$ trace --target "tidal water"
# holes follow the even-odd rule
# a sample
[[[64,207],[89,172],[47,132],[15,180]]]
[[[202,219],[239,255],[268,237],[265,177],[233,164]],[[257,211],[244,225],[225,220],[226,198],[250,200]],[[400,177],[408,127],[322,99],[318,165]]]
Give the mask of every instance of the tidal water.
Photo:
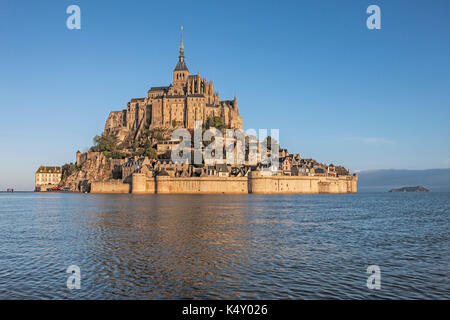
[[[368,193],[333,195],[112,195],[37,193],[0,193],[0,299],[334,299],[450,299],[450,193],[426,193]],[[65,270],[71,265],[78,265],[81,271],[81,289],[68,290],[66,283],[69,275]],[[366,285],[369,275],[366,271],[369,265],[379,265],[381,272],[381,288],[370,290]]]

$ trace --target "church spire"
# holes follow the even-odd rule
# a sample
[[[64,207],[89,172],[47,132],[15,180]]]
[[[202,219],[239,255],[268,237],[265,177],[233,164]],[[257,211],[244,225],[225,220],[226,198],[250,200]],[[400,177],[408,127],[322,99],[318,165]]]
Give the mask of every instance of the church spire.
[[[175,69],[177,71],[184,70],[188,70],[187,66],[184,60],[184,54],[183,35],[183,26],[181,26],[181,37],[179,53],[179,59]]]
[[[181,26],[181,36],[180,51],[180,58],[183,58],[184,60],[184,52],[183,37],[183,26]]]

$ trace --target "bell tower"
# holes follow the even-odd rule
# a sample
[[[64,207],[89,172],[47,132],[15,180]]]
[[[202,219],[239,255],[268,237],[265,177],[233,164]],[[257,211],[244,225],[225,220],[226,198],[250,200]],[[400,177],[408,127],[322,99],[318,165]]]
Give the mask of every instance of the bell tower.
[[[181,40],[179,52],[179,59],[175,68],[173,72],[173,85],[176,86],[183,86],[187,83],[189,76],[189,71],[185,62],[184,57],[183,32],[183,26],[181,26]]]

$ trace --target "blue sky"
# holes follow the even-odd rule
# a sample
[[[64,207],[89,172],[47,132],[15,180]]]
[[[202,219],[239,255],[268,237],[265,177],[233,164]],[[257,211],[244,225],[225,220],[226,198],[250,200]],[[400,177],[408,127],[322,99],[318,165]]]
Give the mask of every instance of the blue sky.
[[[353,170],[389,168],[415,169],[430,168],[448,168],[450,164],[450,1],[440,1],[146,1],[43,1],[1,0],[0,5],[0,166],[0,191],[10,187],[23,190],[33,190],[35,170],[41,165],[59,165],[75,161],[75,151],[86,150],[92,143],[93,136],[102,132],[107,115],[112,110],[121,110],[132,97],[144,97],[151,86],[168,85],[172,79],[172,71],[177,61],[180,25],[184,25],[184,40],[186,60],[191,73],[198,73],[213,81],[222,99],[232,99],[236,93],[245,128],[279,128],[281,144],[293,152],[328,163],[341,164]],[[81,30],[68,30],[66,8],[73,3],[81,7]],[[381,30],[368,30],[366,7],[376,3],[381,9]]]

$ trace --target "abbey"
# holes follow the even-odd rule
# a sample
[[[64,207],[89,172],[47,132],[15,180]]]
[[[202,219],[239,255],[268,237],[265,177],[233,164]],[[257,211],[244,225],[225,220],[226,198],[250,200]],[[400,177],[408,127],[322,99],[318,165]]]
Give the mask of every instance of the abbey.
[[[279,146],[276,138],[262,137],[260,142],[256,136],[243,134],[243,124],[236,97],[232,100],[220,100],[212,82],[189,72],[184,56],[183,35],[182,33],[178,61],[173,71],[173,82],[167,86],[150,88],[146,98],[134,98],[129,101],[125,110],[110,112],[102,135],[94,137],[94,145],[85,153],[77,152],[75,165],[64,165],[59,187],[74,191],[98,193],[175,194],[215,194],[232,193],[236,194],[305,193],[357,193],[357,175],[352,176],[345,167],[332,164],[320,163],[313,159],[303,158],[298,154],[292,154]],[[213,143],[206,145],[202,143],[184,143],[185,136],[179,136],[180,130],[187,136],[204,138],[211,133],[228,133],[232,131],[226,129],[236,129],[232,137],[216,139],[215,134]],[[187,154],[194,157],[177,157],[181,152],[183,156]],[[213,156],[210,148],[211,144],[215,145]]]
[[[233,129],[242,129],[243,123],[240,115],[236,96],[231,100],[219,100],[219,93],[214,91],[213,82],[201,77],[198,73],[194,75],[190,75],[184,56],[183,36],[181,33],[181,42],[179,52],[179,58],[173,73],[173,83],[168,86],[154,87],[150,88],[146,98],[134,98],[129,101],[125,110],[111,112],[106,122],[105,129],[105,135],[114,134],[121,140],[130,135],[138,135],[142,129],[167,128],[171,129],[178,128],[184,128],[193,129],[195,120],[205,123],[210,119],[219,118],[225,127]]]

